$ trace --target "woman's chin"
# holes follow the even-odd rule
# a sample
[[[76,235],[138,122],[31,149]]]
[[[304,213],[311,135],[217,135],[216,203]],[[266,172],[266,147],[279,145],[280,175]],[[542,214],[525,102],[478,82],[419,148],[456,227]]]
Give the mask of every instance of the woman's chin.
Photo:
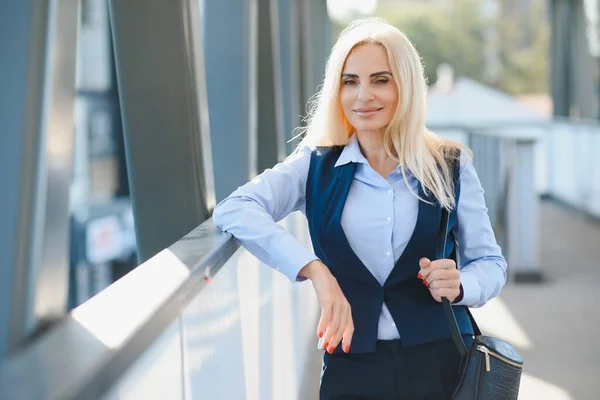
[[[374,121],[371,123],[364,123],[358,122],[354,124],[353,125],[357,131],[373,132],[374,131],[383,131],[387,125],[386,124],[378,123],[374,123]]]

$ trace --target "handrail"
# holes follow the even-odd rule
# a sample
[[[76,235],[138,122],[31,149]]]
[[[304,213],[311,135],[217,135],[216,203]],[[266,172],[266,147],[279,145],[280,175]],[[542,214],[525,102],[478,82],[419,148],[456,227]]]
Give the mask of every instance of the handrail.
[[[551,117],[543,117],[524,119],[517,119],[495,120],[476,122],[452,122],[448,123],[442,122],[429,122],[425,124],[429,127],[444,128],[452,128],[461,129],[466,127],[476,129],[496,128],[501,127],[507,128],[514,127],[546,127],[556,123],[577,125],[581,126],[600,127],[600,120],[588,118],[578,118],[558,116]]]
[[[5,360],[0,366],[0,399],[79,399],[98,398],[117,382],[121,376],[160,336],[181,314],[187,305],[206,285],[239,248],[239,242],[230,235],[216,230],[210,218],[178,241],[141,265],[112,285],[75,309],[28,346]]]

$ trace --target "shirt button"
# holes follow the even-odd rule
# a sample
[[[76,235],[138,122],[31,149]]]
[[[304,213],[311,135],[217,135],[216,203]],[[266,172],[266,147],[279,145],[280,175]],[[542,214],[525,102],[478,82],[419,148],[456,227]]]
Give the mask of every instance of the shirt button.
[[[387,217],[387,219],[386,219],[389,224],[392,220],[392,217]]]
[[[389,191],[388,189],[388,194],[393,194],[393,190],[391,188]]]
[[[387,257],[390,257],[391,256],[391,252],[389,251],[387,251],[386,254]]]
[[[396,327],[396,324],[394,323],[390,324],[393,326],[391,327]]]

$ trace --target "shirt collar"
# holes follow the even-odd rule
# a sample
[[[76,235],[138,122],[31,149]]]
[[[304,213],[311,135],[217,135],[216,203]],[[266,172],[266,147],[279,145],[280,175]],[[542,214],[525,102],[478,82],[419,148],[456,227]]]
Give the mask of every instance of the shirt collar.
[[[351,162],[358,163],[369,164],[365,158],[360,149],[359,144],[356,133],[354,133],[350,138],[348,143],[345,146],[342,152],[335,165],[335,167],[347,164]]]

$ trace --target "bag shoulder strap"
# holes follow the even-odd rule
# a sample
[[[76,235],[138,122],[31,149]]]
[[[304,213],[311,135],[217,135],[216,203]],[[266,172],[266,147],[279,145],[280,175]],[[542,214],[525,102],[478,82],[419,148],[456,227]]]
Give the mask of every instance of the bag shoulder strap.
[[[443,297],[442,302],[446,318],[451,328],[453,340],[461,357],[467,356],[468,350],[460,332],[452,306],[447,298]],[[448,234],[449,218],[449,213],[447,209],[442,208],[440,227],[438,236],[436,254],[436,259],[442,259],[444,256]],[[457,155],[452,157],[449,161],[450,170],[452,171],[455,186],[459,185],[460,159],[460,151]],[[466,307],[466,310],[476,335],[481,335],[481,332],[477,324],[468,307]],[[459,193],[457,189],[455,193]]]

